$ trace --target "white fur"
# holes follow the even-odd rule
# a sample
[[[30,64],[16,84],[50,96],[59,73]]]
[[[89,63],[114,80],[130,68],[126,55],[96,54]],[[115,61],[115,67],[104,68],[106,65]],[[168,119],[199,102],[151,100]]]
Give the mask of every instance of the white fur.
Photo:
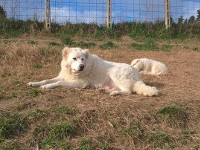
[[[63,58],[61,64],[61,71],[57,77],[49,80],[45,80],[38,82],[31,82],[27,85],[34,86],[39,86],[42,88],[46,88],[48,89],[57,87],[76,88],[84,88],[88,86],[94,88],[98,88],[103,89],[111,95],[122,94],[129,94],[133,92],[147,96],[151,96],[158,95],[158,90],[154,87],[147,86],[141,79],[140,75],[136,69],[127,64],[111,62],[103,60],[95,55],[89,54],[89,50],[84,50],[80,48],[69,48],[65,47],[63,51]],[[79,64],[84,65],[84,70],[80,71]],[[76,60],[73,59],[76,58]]]
[[[161,62],[145,58],[140,58],[142,59],[135,59],[131,62],[131,66],[132,66],[136,69],[141,73],[144,74],[159,75],[165,74],[169,71],[168,70],[165,64],[161,63]]]

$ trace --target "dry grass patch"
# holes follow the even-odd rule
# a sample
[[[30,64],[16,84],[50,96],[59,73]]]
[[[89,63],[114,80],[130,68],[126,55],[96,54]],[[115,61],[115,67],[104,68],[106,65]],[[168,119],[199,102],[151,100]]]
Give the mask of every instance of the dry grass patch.
[[[159,97],[146,97],[134,94],[128,95],[120,95],[113,97],[101,91],[92,89],[68,89],[58,88],[51,90],[42,90],[38,88],[27,87],[26,83],[51,78],[57,76],[60,70],[61,52],[64,46],[58,41],[54,39],[50,39],[44,42],[35,38],[22,41],[14,41],[4,42],[0,44],[0,110],[5,115],[1,115],[0,124],[0,133],[1,137],[0,144],[0,149],[25,149],[34,150],[38,145],[40,149],[95,149],[99,150],[148,149],[198,149],[200,140],[199,117],[199,110],[200,106],[199,99],[200,95],[198,90],[200,87],[199,73],[200,53],[197,51],[193,51],[192,42],[183,44],[188,47],[181,48],[181,41],[174,41],[177,43],[161,43],[174,46],[169,53],[161,51],[132,51],[131,43],[135,42],[130,38],[124,37],[119,41],[111,41],[118,46],[117,50],[113,47],[105,51],[101,50],[98,46],[106,42],[95,41],[96,45],[92,45],[91,52],[106,60],[125,63],[129,63],[135,58],[140,58],[144,57],[157,60],[166,64],[169,69],[169,74],[159,77],[142,75],[144,82],[151,86],[155,86],[160,92]],[[81,40],[75,42],[85,47],[91,42]],[[31,40],[39,42],[36,44],[27,44]],[[10,134],[5,137],[4,134],[8,130]]]

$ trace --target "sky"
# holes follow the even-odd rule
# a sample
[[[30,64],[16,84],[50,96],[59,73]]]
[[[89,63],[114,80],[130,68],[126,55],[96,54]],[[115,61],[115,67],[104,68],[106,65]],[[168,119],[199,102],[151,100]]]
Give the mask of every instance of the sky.
[[[66,22],[77,23],[83,22],[87,23],[91,23],[106,24],[106,12],[107,8],[106,4],[107,0],[51,0],[51,18],[52,22],[60,23],[61,24],[65,24]],[[164,0],[112,0],[112,22],[116,23],[120,22],[133,21],[149,21],[164,20]],[[37,18],[37,20],[42,21],[44,20],[44,0],[0,0],[0,5],[3,6],[6,11],[9,18],[13,17],[19,19],[25,20],[26,19],[30,19]],[[197,10],[200,9],[200,0],[170,0],[170,10],[172,18],[176,21],[181,15],[184,18],[188,18],[193,15],[197,17]]]

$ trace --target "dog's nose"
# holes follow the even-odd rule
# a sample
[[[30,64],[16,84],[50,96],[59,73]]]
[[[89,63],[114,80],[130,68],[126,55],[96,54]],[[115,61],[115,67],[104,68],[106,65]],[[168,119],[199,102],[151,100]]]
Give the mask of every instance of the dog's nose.
[[[80,66],[80,71],[83,71],[84,67],[83,63],[82,65],[81,63],[80,65],[79,68]]]

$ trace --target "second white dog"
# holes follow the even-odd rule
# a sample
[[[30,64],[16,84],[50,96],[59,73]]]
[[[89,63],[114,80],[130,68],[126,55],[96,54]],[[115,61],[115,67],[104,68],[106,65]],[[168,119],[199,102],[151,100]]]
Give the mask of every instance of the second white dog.
[[[133,92],[147,96],[151,96],[158,95],[158,91],[155,87],[147,86],[142,80],[138,71],[129,65],[127,64],[111,62],[103,60],[95,55],[91,55],[88,50],[84,50],[80,48],[69,48],[65,47],[63,51],[63,56],[61,64],[61,70],[58,76],[54,78],[49,80],[45,80],[38,82],[29,82],[28,85],[33,86],[39,86],[42,88],[46,88],[48,89],[57,87],[74,88],[84,88],[88,86],[90,87],[103,89],[110,93],[110,95],[123,94],[129,94]]]
[[[140,58],[142,59],[135,59],[131,62],[131,66],[132,66],[136,69],[141,73],[144,74],[159,75],[165,74],[169,71],[168,70],[165,64],[161,63],[161,62],[145,58]]]

